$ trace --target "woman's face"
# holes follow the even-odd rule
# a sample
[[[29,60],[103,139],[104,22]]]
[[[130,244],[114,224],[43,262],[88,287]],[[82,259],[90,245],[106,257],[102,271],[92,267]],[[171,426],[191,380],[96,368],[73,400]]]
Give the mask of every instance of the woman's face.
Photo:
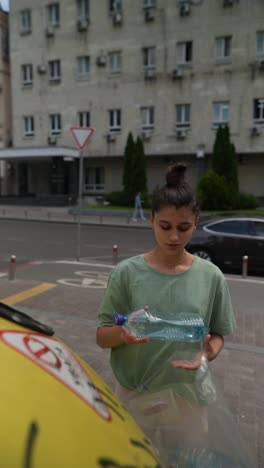
[[[173,207],[165,207],[152,215],[151,221],[157,244],[165,255],[169,254],[173,255],[183,251],[185,246],[187,245],[192,236],[197,224],[198,218],[192,211],[190,208],[184,207],[177,209]]]

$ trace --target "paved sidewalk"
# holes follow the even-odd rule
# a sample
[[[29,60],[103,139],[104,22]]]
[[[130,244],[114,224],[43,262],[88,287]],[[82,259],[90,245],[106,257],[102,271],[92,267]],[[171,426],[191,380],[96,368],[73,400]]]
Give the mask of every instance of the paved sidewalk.
[[[234,336],[227,338],[225,347],[219,357],[211,365],[230,410],[246,444],[250,447],[257,458],[259,468],[264,467],[264,375],[262,371],[264,355],[264,314],[262,309],[263,301],[263,281],[252,283],[245,283],[239,277],[231,279],[229,283],[237,321],[237,328]],[[89,289],[63,286],[58,284],[42,293],[31,297],[26,295],[22,300],[17,296],[13,296],[26,290],[39,286],[41,282],[20,280],[10,281],[3,278],[0,282],[0,300],[9,301],[15,307],[52,327],[58,336],[89,363],[104,379],[110,386],[114,387],[114,380],[109,364],[109,350],[102,350],[95,344],[95,334],[98,310],[104,293],[104,289]],[[244,287],[248,287],[248,295],[242,306],[240,300],[241,292]],[[231,430],[226,427],[220,430]]]
[[[76,207],[54,207],[7,205],[0,205],[0,219],[37,220],[35,221],[52,222],[78,223],[79,219],[78,211]],[[121,211],[115,211],[90,209],[92,210],[83,210],[80,220],[81,224],[96,224],[126,226],[141,228],[150,228],[149,220],[143,221],[139,220],[135,222],[132,219],[133,210]]]

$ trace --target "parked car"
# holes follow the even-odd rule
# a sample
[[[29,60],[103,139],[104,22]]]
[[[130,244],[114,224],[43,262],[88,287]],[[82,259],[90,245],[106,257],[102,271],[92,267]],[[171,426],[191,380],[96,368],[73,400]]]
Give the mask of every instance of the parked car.
[[[243,256],[248,256],[248,270],[253,272],[264,271],[264,217],[231,216],[233,217],[223,217],[211,218],[200,222],[197,227],[192,239],[187,247],[188,251],[198,256],[214,263],[223,269],[228,267],[234,269],[242,269]]]

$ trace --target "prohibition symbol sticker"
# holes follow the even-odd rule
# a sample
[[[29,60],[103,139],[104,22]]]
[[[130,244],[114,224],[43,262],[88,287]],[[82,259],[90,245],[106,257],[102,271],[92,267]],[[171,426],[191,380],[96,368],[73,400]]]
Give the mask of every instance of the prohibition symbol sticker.
[[[100,394],[87,372],[66,346],[59,341],[53,338],[30,332],[27,333],[18,331],[0,330],[0,339],[7,345],[18,352],[33,363],[42,369],[47,372],[76,395],[97,412],[98,415],[107,420],[111,420],[111,415],[107,407],[104,403]]]

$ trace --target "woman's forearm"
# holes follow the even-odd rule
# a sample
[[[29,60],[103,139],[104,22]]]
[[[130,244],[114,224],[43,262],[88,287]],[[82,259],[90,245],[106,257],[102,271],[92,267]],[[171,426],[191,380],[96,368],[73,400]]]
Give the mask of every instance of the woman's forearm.
[[[99,346],[103,348],[113,348],[119,346],[124,343],[124,340],[122,332],[122,327],[118,326],[105,326],[97,328],[96,337],[96,341]]]
[[[207,359],[209,362],[215,359],[221,351],[224,345],[224,339],[221,335],[211,334],[209,341],[206,348],[207,348],[206,351]]]

